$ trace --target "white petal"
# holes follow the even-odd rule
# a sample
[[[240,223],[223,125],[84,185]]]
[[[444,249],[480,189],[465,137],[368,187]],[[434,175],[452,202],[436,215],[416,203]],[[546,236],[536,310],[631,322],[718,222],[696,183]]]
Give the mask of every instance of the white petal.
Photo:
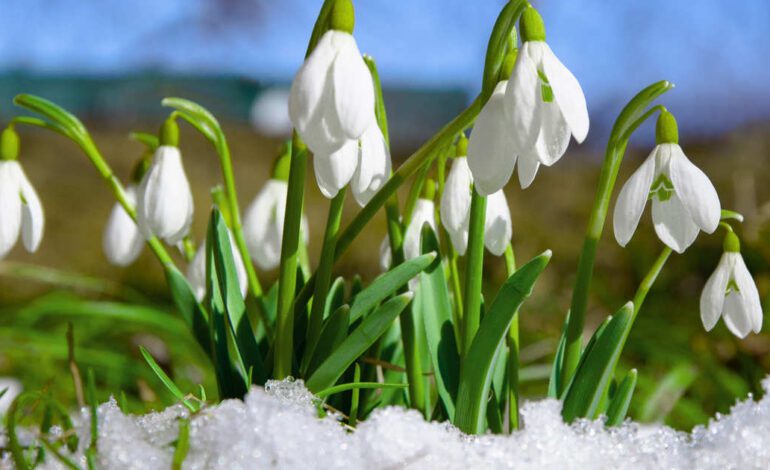
[[[540,165],[540,161],[535,153],[530,153],[528,154],[524,153],[518,159],[518,175],[521,188],[525,189],[531,185],[536,175]]]
[[[469,138],[467,162],[471,171],[477,191],[482,195],[489,195],[501,189],[509,180],[513,171],[516,160],[516,155],[510,136],[510,128],[504,112],[506,81],[498,84],[492,96],[481,111],[477,118]]]
[[[328,198],[333,198],[343,188],[349,183],[355,172],[358,162],[358,141],[350,140],[339,150],[330,154],[315,154],[313,158],[314,164],[314,169],[318,186],[323,195]]]
[[[22,213],[20,193],[20,185],[17,168],[19,162],[13,161],[0,161],[0,258],[4,257],[14,246],[19,236],[21,225]]]
[[[42,239],[45,220],[41,203],[37,194],[34,188],[29,181],[20,165],[18,165],[19,181],[22,199],[22,238],[25,248],[30,252],[35,252],[38,248]]]
[[[280,261],[281,244],[287,191],[287,183],[279,180],[269,180],[247,209],[244,218],[243,229],[250,255],[253,261],[263,270],[271,270],[278,266]]]
[[[529,151],[534,146],[540,131],[540,120],[538,102],[542,101],[541,92],[541,84],[536,65],[530,56],[531,43],[525,42],[520,51],[505,94],[505,111],[510,123],[511,140],[517,153],[523,153]]]
[[[376,193],[383,186],[390,176],[391,170],[391,157],[383,135],[375,120],[372,123],[362,137],[360,141],[360,160],[350,184],[354,197],[360,206],[366,205]]]
[[[246,297],[248,286],[248,279],[244,263],[244,261],[236,244],[233,235],[228,228],[228,236],[230,243],[231,253],[232,251],[240,292],[242,297]]]
[[[667,144],[671,147],[670,175],[673,186],[693,220],[705,233],[713,233],[718,226],[721,215],[721,205],[716,190],[707,176],[685,156],[680,146],[676,144]]]
[[[471,199],[471,195],[472,175],[468,166],[467,158],[463,157],[452,159],[452,165],[444,186],[444,190],[441,197],[440,211],[442,224],[449,232],[456,231],[467,226],[470,213]]]
[[[733,291],[726,296],[724,306],[723,318],[728,329],[736,336],[740,338],[745,338],[751,330],[753,325],[752,321],[746,308],[746,304],[740,294]]]
[[[553,91],[555,101],[558,105],[573,135],[578,143],[582,142],[587,135],[589,128],[589,119],[585,97],[580,84],[574,76],[559,60],[547,44],[543,43],[543,70]]]
[[[625,246],[630,241],[637,227],[649,196],[650,189],[654,179],[655,171],[656,154],[658,150],[657,145],[644,162],[631,176],[621,189],[616,201],[613,218],[613,225],[615,237],[620,246]]]
[[[202,244],[198,249],[188,267],[186,275],[187,279],[191,286],[196,299],[200,302],[204,299],[206,292],[206,255],[205,244]]]
[[[303,138],[308,126],[317,114],[324,94],[332,63],[336,55],[332,40],[333,34],[331,30],[322,36],[316,47],[297,72],[291,87],[288,105],[291,122]]]
[[[108,219],[103,237],[103,250],[109,262],[114,265],[123,267],[133,263],[137,258],[141,252],[145,242],[138,229],[135,223],[120,204],[116,203],[113,208]],[[126,188],[126,198],[131,204],[135,204],[136,198],[136,189],[133,185]]]
[[[557,104],[553,102],[548,102],[540,101],[538,104],[541,121],[541,129],[534,148],[536,154],[541,163],[550,166],[559,160],[565,153],[569,143],[570,137],[570,130]]]
[[[725,300],[725,294],[727,285],[730,277],[731,265],[729,261],[728,253],[724,253],[716,269],[706,282],[700,297],[700,313],[702,322],[706,331],[713,329],[722,313]]]
[[[656,232],[661,241],[678,253],[683,253],[695,240],[699,231],[698,227],[692,220],[689,214],[675,192],[667,201],[661,202],[655,197],[652,202],[652,216]]]
[[[137,197],[137,222],[141,233],[146,237],[154,235],[164,239],[170,244],[175,244],[183,239],[188,232],[192,221],[193,209],[193,202],[190,187],[181,160],[181,156],[177,147],[161,146],[157,150],[150,168],[143,178]]]
[[[738,253],[734,253],[735,261],[733,265],[733,276],[742,298],[745,311],[751,325],[751,329],[756,333],[760,332],[763,321],[763,313],[760,301],[760,297],[755,283],[742,257]]]
[[[380,266],[383,271],[389,271],[392,261],[392,257],[389,238],[386,234],[380,245],[379,251],[380,259]]]
[[[435,218],[435,204],[430,200],[419,198],[415,205],[411,220],[404,235],[403,248],[404,246],[404,255],[406,260],[412,259],[420,255],[421,247],[421,232],[425,223],[429,224],[434,231],[436,231]]]
[[[352,35],[341,32],[336,32],[335,42],[338,49],[338,53],[332,67],[333,91],[334,101],[337,118],[341,129],[345,137],[349,139],[359,139],[374,119],[374,107],[375,99],[372,78]]]
[[[488,196],[487,203],[485,225],[485,246],[494,256],[501,256],[505,251],[512,237],[512,225],[510,211],[503,191],[501,190]]]

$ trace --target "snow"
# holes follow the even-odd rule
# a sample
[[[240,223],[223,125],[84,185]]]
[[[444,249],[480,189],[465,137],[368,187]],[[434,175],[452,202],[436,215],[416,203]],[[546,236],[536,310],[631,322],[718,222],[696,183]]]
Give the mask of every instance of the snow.
[[[313,397],[299,381],[272,382],[264,389],[254,387],[243,401],[229,400],[202,410],[191,421],[190,450],[184,462],[184,469],[313,468],[399,468],[442,469],[488,468],[559,469],[605,468],[738,469],[764,468],[770,460],[770,380],[769,376],[763,383],[765,397],[757,402],[750,397],[734,406],[728,415],[715,417],[706,427],[697,427],[690,435],[662,425],[642,425],[628,421],[620,427],[605,428],[601,420],[593,421],[583,420],[567,426],[560,418],[560,403],[554,400],[529,401],[521,410],[526,429],[509,436],[488,435],[477,437],[464,435],[447,423],[428,423],[417,412],[394,407],[378,410],[354,431],[342,425],[332,416],[318,419]],[[189,417],[189,411],[180,405],[139,417],[123,414],[112,399],[99,407],[99,463],[102,468],[139,469],[168,469],[171,465],[180,418]],[[83,410],[78,426],[82,446],[74,459],[83,464],[82,452],[88,444],[88,411]],[[43,468],[65,468],[50,457]]]

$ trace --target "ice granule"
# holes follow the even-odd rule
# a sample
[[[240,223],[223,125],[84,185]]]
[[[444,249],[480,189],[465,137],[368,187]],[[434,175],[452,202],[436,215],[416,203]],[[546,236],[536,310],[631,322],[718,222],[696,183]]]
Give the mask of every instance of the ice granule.
[[[766,396],[758,402],[750,397],[734,406],[729,415],[720,416],[690,433],[679,432],[663,425],[645,425],[629,422],[614,428],[605,428],[602,421],[580,420],[568,426],[561,420],[559,402],[551,399],[526,402],[521,411],[526,428],[509,436],[486,435],[477,437],[465,435],[447,423],[426,422],[416,411],[393,407],[377,410],[352,433],[333,417],[318,418],[314,399],[300,380],[270,381],[265,389],[254,387],[244,400],[228,400],[199,412],[191,421],[190,450],[184,462],[184,469],[312,468],[435,469],[447,470],[472,468],[573,469],[669,468],[674,469],[766,469],[770,460],[770,381],[769,377],[763,381]],[[139,417],[123,414],[112,399],[99,407],[99,465],[103,468],[170,469],[180,418],[189,416],[189,412],[180,405]],[[83,410],[77,425],[82,445],[73,459],[84,464],[82,453],[88,444],[88,410]],[[44,468],[64,468],[49,458]],[[9,462],[6,456],[0,464]]]

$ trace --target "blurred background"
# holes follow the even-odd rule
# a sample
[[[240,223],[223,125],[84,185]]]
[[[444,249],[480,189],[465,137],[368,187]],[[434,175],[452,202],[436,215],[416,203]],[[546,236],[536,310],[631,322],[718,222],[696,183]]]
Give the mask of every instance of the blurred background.
[[[644,2],[536,1],[546,23],[550,46],[583,85],[591,117],[591,133],[582,147],[573,144],[557,166],[543,169],[532,187],[524,192],[513,183],[506,189],[514,219],[514,245],[520,262],[550,247],[555,257],[522,315],[525,394],[531,398],[545,395],[544,364],[549,364],[570,298],[574,273],[606,139],[613,120],[627,100],[647,84],[666,78],[678,86],[661,101],[678,117],[684,151],[715,181],[724,206],[747,216],[741,229],[744,254],[766,305],[770,299],[769,167],[770,131],[770,3],[763,0],[720,1],[650,0]],[[6,120],[20,112],[11,103],[15,93],[34,93],[53,100],[81,117],[118,175],[125,180],[144,147],[128,139],[130,130],[155,131],[168,112],[159,106],[162,96],[182,96],[212,109],[223,124],[234,155],[241,207],[246,206],[268,178],[272,161],[290,130],[286,108],[287,89],[301,61],[321,1],[213,0],[28,0],[4,4],[0,22],[0,118]],[[55,134],[22,128],[22,163],[40,195],[46,211],[46,234],[39,252],[31,256],[18,247],[0,263],[0,376],[17,378],[28,389],[48,388],[61,397],[72,397],[65,336],[68,321],[74,325],[77,361],[96,370],[102,398],[124,391],[135,411],[161,407],[173,401],[138,355],[138,344],[146,345],[186,391],[201,383],[214,393],[213,375],[170,305],[160,267],[147,252],[130,268],[118,269],[107,264],[101,249],[102,230],[113,202],[103,182],[75,146]],[[682,256],[673,256],[649,296],[623,354],[623,366],[640,368],[638,389],[630,413],[636,420],[665,422],[686,430],[718,412],[726,412],[735,399],[761,393],[760,381],[770,370],[770,337],[767,332],[737,341],[721,323],[710,333],[703,332],[698,309],[699,292],[721,256],[721,236],[703,236]],[[385,92],[395,162],[403,159],[466,106],[479,90],[486,41],[504,1],[427,0],[408,2],[367,0],[356,2],[356,35],[360,49],[377,60]],[[630,297],[662,247],[654,235],[648,211],[628,249],[620,249],[613,240],[610,215],[596,266],[587,333]],[[204,239],[210,187],[220,182],[216,157],[209,144],[189,127],[183,127],[181,146],[196,200],[195,240]],[[338,266],[338,275],[372,278],[380,272],[376,247],[385,232],[383,215],[365,231]],[[318,255],[328,204],[308,177],[306,210],[310,221],[312,262]],[[650,124],[638,130],[621,168],[620,185],[654,145],[654,128]],[[492,288],[505,276],[503,260],[487,257],[484,281]],[[271,284],[277,273],[261,273],[264,285]],[[141,321],[126,321],[128,309]],[[358,210],[350,204],[347,220]]]

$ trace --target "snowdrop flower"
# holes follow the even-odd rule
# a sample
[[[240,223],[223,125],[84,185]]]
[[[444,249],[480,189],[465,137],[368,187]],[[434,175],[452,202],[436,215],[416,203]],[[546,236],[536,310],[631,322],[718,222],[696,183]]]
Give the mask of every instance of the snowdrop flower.
[[[140,233],[136,224],[119,203],[115,203],[108,219],[103,238],[103,250],[109,262],[114,265],[121,267],[129,265],[135,261],[141,252],[145,242],[144,238]],[[130,204],[135,205],[137,188],[133,184],[126,187],[126,198]]]
[[[285,152],[276,162],[273,172],[273,176],[256,196],[245,212],[243,227],[245,237],[250,256],[261,270],[271,270],[277,267],[280,261],[284,220],[288,186],[287,182],[290,162],[290,152]],[[308,241],[307,219],[303,216],[301,224],[301,229],[306,244]]]
[[[354,12],[351,0],[337,0],[331,13],[330,28],[320,39],[315,48],[298,71],[292,84],[289,99],[289,115],[294,127],[316,157],[323,154],[327,158],[352,140],[357,142],[374,118],[375,95],[371,76],[352,34],[354,26]]]
[[[339,191],[349,183],[355,174],[358,165],[359,155],[359,143],[355,140],[349,140],[339,149],[329,154],[321,153],[314,153],[313,159],[314,171],[319,189],[324,196],[331,199],[337,195]]]
[[[442,194],[440,207],[441,219],[442,224],[449,234],[452,244],[459,255],[464,255],[467,249],[470,216],[473,176],[468,166],[467,157],[460,155],[454,159]],[[496,256],[502,256],[512,235],[512,225],[509,208],[503,191],[500,190],[488,196],[485,223],[485,247]],[[458,153],[463,154],[465,138],[461,137],[458,147]]]
[[[193,290],[196,299],[200,302],[205,298],[207,282],[206,273],[206,243],[202,243],[199,247],[187,269],[187,278]],[[241,295],[245,298],[248,286],[248,280],[244,264],[239,251],[229,230],[228,231],[230,245],[234,260]]]
[[[416,203],[410,221],[404,233],[403,245],[404,253],[404,259],[409,260],[418,257],[421,253],[421,235],[423,226],[427,223],[432,228],[434,232],[437,232],[435,217],[435,205],[433,199],[435,192],[435,183],[430,178],[424,182],[423,193]]]
[[[677,252],[682,253],[693,243],[699,232],[713,233],[719,224],[721,211],[720,201],[714,187],[706,175],[687,158],[678,143],[678,131],[676,121],[671,113],[663,110],[658,119],[656,133],[657,145],[641,166],[633,174],[621,189],[615,206],[613,223],[616,240],[622,247],[628,243],[636,229],[648,199],[652,200],[652,216],[656,233],[662,242]]]
[[[181,155],[177,147],[178,139],[178,129],[174,120],[168,119],[161,130],[161,144],[155,152],[152,163],[142,179],[137,195],[137,224],[140,231],[145,238],[156,236],[165,240],[170,244],[175,245],[186,236],[192,223],[193,211],[193,200],[191,190],[182,164]]]
[[[392,166],[390,153],[382,132],[375,118],[360,139],[359,159],[357,167],[351,181],[351,187],[354,198],[360,206],[364,207],[386,182],[390,176]]]
[[[13,247],[16,243],[20,234],[25,248],[30,252],[35,252],[38,248],[42,239],[44,226],[44,216],[42,206],[35,190],[27,178],[25,173],[17,160],[19,149],[19,141],[18,136],[13,128],[7,127],[0,136],[0,258],[4,257]]]
[[[585,139],[589,128],[589,120],[585,98],[580,84],[570,71],[561,63],[545,41],[545,28],[541,17],[534,8],[528,7],[521,16],[520,27],[523,42],[505,92],[505,110],[510,120],[511,139],[514,149],[520,156],[520,178],[523,188],[531,182],[540,164],[550,166],[560,159],[566,150],[572,135],[579,144]],[[496,185],[485,190],[492,193],[503,185]]]
[[[758,333],[762,329],[763,315],[757,288],[750,274],[740,253],[740,243],[738,238],[731,230],[727,235],[724,242],[724,252],[715,271],[707,281],[700,298],[700,308],[701,318],[705,329],[709,331],[714,327],[721,316],[729,330],[737,337],[743,338],[751,331]]]

